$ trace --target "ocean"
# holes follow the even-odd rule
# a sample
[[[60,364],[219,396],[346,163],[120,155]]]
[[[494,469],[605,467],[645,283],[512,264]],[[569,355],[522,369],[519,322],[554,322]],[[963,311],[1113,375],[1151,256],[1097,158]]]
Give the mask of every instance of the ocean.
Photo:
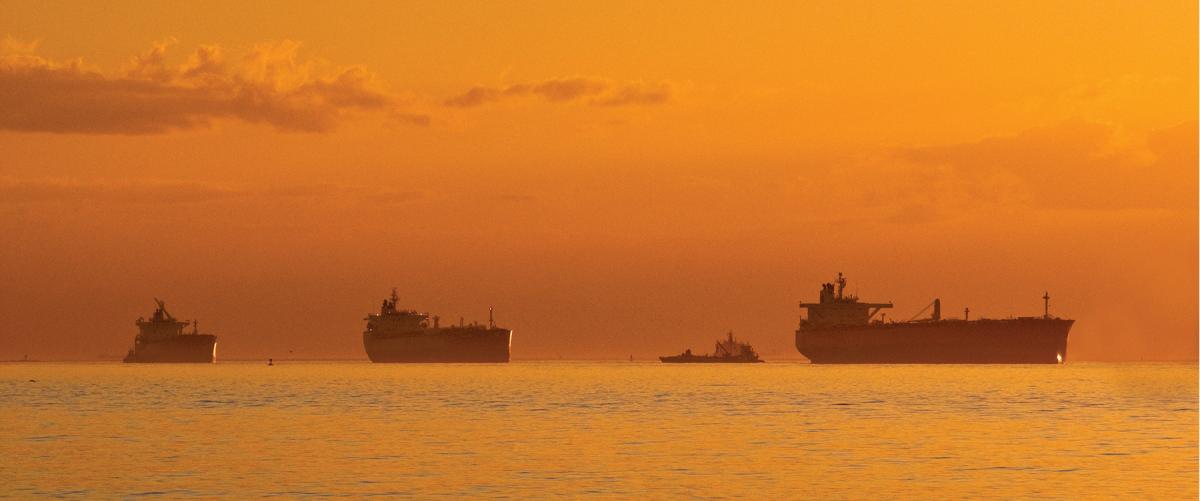
[[[117,363],[0,363],[0,497],[168,497],[349,496],[563,498],[964,498],[1197,498],[1198,367],[1194,364],[1070,364],[1059,366],[822,366],[799,363],[666,365],[646,362],[518,362],[494,365],[375,365],[365,362],[280,362],[276,364],[225,362],[209,365],[128,365]]]

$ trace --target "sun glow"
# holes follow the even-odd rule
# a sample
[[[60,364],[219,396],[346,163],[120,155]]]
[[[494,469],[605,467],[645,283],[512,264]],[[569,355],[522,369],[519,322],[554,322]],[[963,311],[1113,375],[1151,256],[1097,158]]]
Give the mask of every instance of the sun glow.
[[[22,288],[0,287],[0,359],[119,357],[129,340],[128,321],[148,295],[166,296],[210,316],[224,353],[235,359],[364,357],[354,324],[378,291],[400,283],[413,308],[472,312],[489,303],[511,314],[516,358],[652,358],[731,329],[764,334],[753,343],[764,352],[799,358],[785,327],[799,318],[791,303],[836,270],[861,278],[864,290],[901,308],[921,307],[935,295],[972,304],[971,317],[1041,314],[1031,291],[1056,290],[1055,315],[1080,320],[1069,336],[1073,360],[1193,358],[1196,351],[1196,2],[1119,2],[1098,10],[1086,1],[965,3],[918,0],[843,6],[838,2],[467,2],[326,3],[305,1],[175,5],[158,9],[122,0],[86,9],[73,2],[4,2],[0,34],[0,234],[19,236],[18,245],[0,246],[0,277]],[[79,289],[107,296],[61,316],[61,299]],[[1113,299],[1141,286],[1146,276],[1173,277],[1114,306]],[[97,335],[72,336],[77,318],[88,318]],[[154,246],[128,246],[154,234]],[[299,297],[312,305],[297,315]]]

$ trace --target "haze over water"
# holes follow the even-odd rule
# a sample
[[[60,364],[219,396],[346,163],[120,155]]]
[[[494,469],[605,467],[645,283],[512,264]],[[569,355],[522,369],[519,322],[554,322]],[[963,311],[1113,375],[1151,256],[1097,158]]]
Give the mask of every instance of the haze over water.
[[[379,365],[341,362],[169,366],[36,363],[0,363],[0,478],[8,495],[104,498],[148,494],[179,496],[412,495],[557,497],[604,496],[627,497],[872,498],[887,494],[904,498],[952,497],[1193,498],[1197,496],[1197,369],[1195,364],[1022,366],[816,366],[792,362],[746,366],[673,366],[645,363],[520,362],[504,365]]]
[[[403,306],[454,320],[485,320],[492,306],[499,324],[515,331],[514,357],[541,359],[611,359],[673,353],[733,330],[765,354],[792,353],[799,301],[814,301],[821,285],[842,271],[863,300],[895,303],[887,318],[905,320],[939,297],[947,316],[1001,318],[1039,314],[1047,290],[1054,315],[1078,320],[1071,333],[1071,361],[1197,360],[1198,302],[1197,2],[1052,2],[840,1],[338,2],[212,0],[155,4],[122,0],[99,3],[0,0],[0,231],[13,245],[0,245],[0,359],[81,360],[124,356],[135,331],[132,322],[164,298],[171,312],[219,336],[222,359],[361,359],[363,319],[396,286]]]

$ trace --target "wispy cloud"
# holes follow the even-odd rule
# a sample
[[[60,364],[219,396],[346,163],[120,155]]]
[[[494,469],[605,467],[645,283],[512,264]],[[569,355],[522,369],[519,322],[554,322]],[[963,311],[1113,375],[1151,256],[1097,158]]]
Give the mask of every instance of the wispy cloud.
[[[1197,211],[1197,122],[1190,121],[1150,132],[1145,136],[1123,137],[1115,126],[1076,120],[968,142],[895,148],[866,149],[800,158],[794,179],[787,186],[790,199],[801,200],[798,212],[815,222],[837,221],[912,224],[958,222],[962,224],[986,224],[999,220],[1017,220],[1038,215],[1049,217],[1113,218],[1120,217],[1160,217],[1166,214]],[[705,189],[710,193],[730,192],[728,186]]]
[[[395,190],[387,187],[350,185],[310,184],[271,187],[224,185],[193,181],[171,180],[108,181],[59,178],[15,179],[0,177],[0,205],[21,205],[35,203],[63,203],[138,204],[163,205],[209,203],[244,200],[249,201],[308,199],[343,197],[358,200],[401,202],[422,198],[422,192]]]
[[[969,143],[899,149],[892,152],[895,160],[908,164],[914,176],[924,173],[938,173],[974,200],[987,200],[999,191],[1022,190],[1033,206],[1058,209],[1137,208],[1196,208],[1197,122],[1191,121],[1150,133],[1143,144],[1125,144],[1117,138],[1117,132],[1112,126],[1082,121],[1071,121],[1052,126],[1030,129],[1014,135],[992,137]]]
[[[0,197],[5,205],[52,202],[105,202],[168,204],[208,202],[227,200],[251,195],[247,190],[231,187],[197,182],[160,180],[128,182],[95,181],[61,178],[15,179],[0,178]]]
[[[610,93],[597,99],[594,104],[605,106],[650,105],[662,104],[670,99],[670,88],[664,84],[647,85],[641,84],[628,84],[615,89]]]
[[[288,41],[260,44],[244,54],[229,56],[218,46],[198,46],[182,64],[169,65],[167,55],[175,41],[171,39],[158,43],[113,72],[86,65],[80,60],[56,61],[36,55],[36,44],[24,44],[8,39],[0,47],[0,130],[63,133],[113,134],[152,134],[207,126],[215,119],[232,119],[269,125],[284,131],[329,132],[353,113],[383,113],[393,120],[412,125],[429,125],[429,116],[403,109],[401,100],[387,91],[373,74],[360,66],[336,67],[321,61],[299,59],[299,42]]]
[[[671,95],[671,87],[667,83],[617,82],[606,79],[587,77],[565,77],[536,82],[521,83],[500,87],[476,86],[463,93],[445,100],[443,104],[450,107],[469,108],[507,99],[535,96],[552,103],[585,102],[593,105],[606,106],[655,105],[667,102]]]

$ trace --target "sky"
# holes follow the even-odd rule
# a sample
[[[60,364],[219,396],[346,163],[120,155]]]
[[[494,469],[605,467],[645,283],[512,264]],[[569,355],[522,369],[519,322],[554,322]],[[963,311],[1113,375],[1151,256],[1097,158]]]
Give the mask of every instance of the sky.
[[[404,306],[450,319],[485,320],[491,306],[500,325],[514,329],[513,358],[646,358],[709,346],[730,329],[769,359],[800,358],[793,345],[801,301],[815,301],[821,285],[842,271],[862,299],[896,303],[888,318],[905,320],[939,297],[945,316],[1002,317],[1041,314],[1043,291],[1049,291],[1051,314],[1077,320],[1069,338],[1069,361],[1195,360],[1197,356],[1197,8],[1195,2],[461,2],[0,2],[0,279],[0,359],[89,360],[122,357],[157,296],[177,316],[219,336],[219,358],[365,358],[360,341],[365,318],[395,286]]]

